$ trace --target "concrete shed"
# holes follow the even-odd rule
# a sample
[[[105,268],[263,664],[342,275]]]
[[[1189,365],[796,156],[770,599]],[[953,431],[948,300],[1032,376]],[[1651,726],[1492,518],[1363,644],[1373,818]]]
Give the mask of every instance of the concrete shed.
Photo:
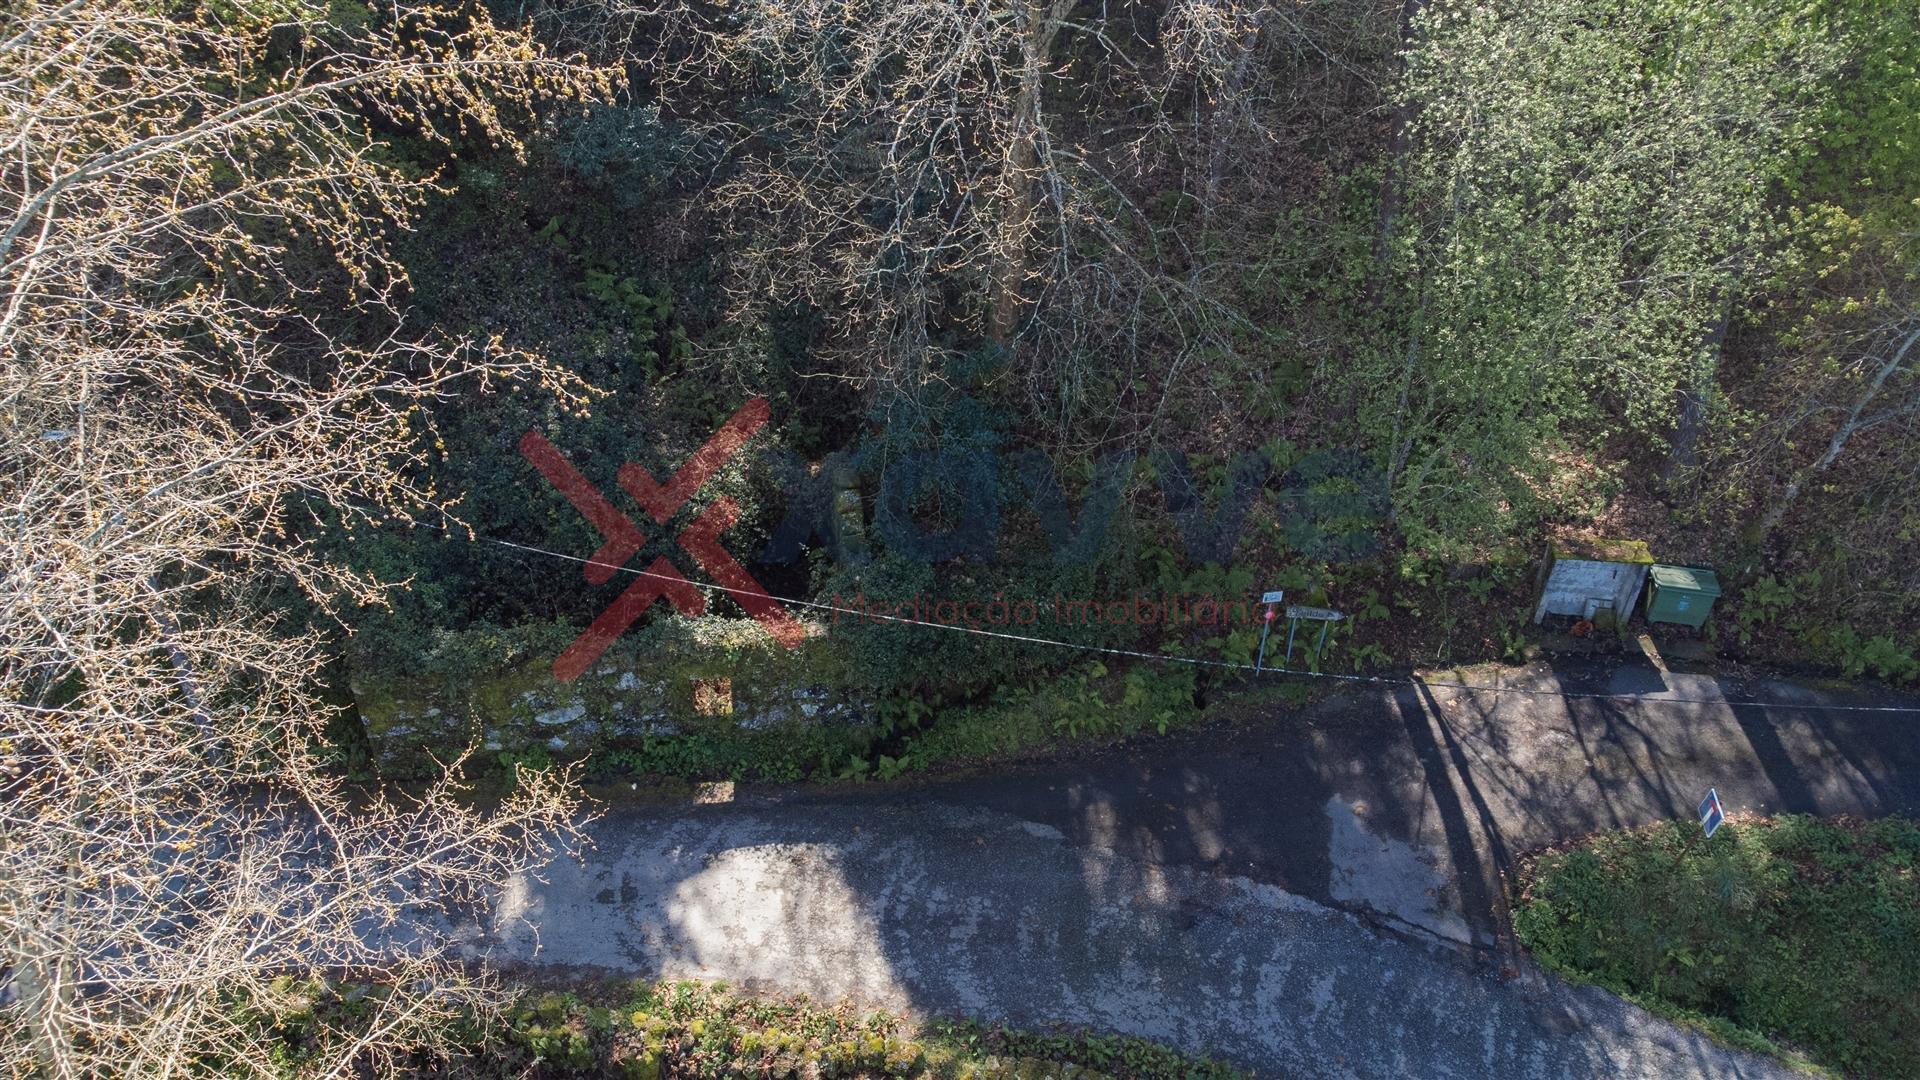
[[[1533,622],[1539,623],[1550,614],[1592,619],[1599,610],[1610,609],[1623,622],[1633,611],[1654,560],[1646,544],[1640,541],[1574,539],[1557,541],[1550,547],[1541,570],[1541,593]]]

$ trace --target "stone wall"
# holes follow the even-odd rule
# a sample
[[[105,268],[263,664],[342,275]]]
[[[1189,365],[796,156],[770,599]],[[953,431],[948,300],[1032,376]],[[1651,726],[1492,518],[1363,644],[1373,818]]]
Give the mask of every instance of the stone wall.
[[[873,721],[871,699],[844,686],[844,666],[823,626],[809,625],[807,639],[793,650],[777,644],[756,622],[708,617],[666,619],[615,643],[590,671],[569,683],[557,680],[551,670],[552,656],[533,656],[502,665],[499,670],[439,677],[377,675],[355,670],[352,687],[376,772],[387,777],[421,776],[471,745],[488,757],[501,754],[571,760],[635,744],[649,736],[683,735],[718,728],[762,730],[788,725],[859,725]]]

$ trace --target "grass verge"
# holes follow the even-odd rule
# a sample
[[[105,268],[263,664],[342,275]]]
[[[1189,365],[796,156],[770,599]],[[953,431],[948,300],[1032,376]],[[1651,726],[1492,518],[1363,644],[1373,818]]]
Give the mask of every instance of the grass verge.
[[[614,1077],[626,1080],[715,1080],[734,1077],[805,1080],[1251,1080],[1250,1074],[1213,1059],[1191,1057],[1146,1039],[1076,1032],[1045,1034],[965,1022],[917,1023],[892,1014],[796,998],[769,998],[732,992],[725,984],[632,982],[596,984],[570,991],[529,990],[497,1021],[464,1020],[455,1040],[470,1050],[457,1058],[420,1058],[416,1073],[445,1080],[536,1080],[565,1077]],[[305,1080],[299,1063],[317,1057],[303,1041],[337,1025],[316,1023],[319,1014],[348,1011],[366,991],[314,982],[286,988],[273,1013],[253,1016],[289,1080]]]
[[[1567,977],[1603,986],[1655,1012],[1705,1028],[1728,1043],[1851,1076],[1920,1076],[1920,823],[1903,817],[1870,821],[1792,816],[1732,819],[1708,842],[1690,821],[1599,833],[1570,845],[1531,854],[1517,866],[1512,884],[1515,932],[1541,963]]]

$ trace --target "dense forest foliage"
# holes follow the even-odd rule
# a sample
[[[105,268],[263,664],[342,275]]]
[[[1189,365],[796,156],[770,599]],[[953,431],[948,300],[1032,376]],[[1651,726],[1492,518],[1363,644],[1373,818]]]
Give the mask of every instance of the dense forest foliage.
[[[626,460],[664,478],[745,400],[764,396],[773,421],[691,506],[725,495],[744,507],[728,543],[771,590],[788,596],[1127,597],[1143,591],[1243,596],[1270,587],[1359,616],[1327,663],[1345,667],[1513,654],[1545,538],[1567,533],[1648,541],[1659,560],[1715,566],[1728,584],[1720,647],[1764,659],[1912,678],[1916,522],[1915,236],[1920,223],[1920,32],[1912,3],[1628,0],[1534,3],[1008,4],[749,1],[735,4],[500,3],[493,15],[626,74],[607,100],[542,116],[525,152],[392,140],[392,151],[449,187],[400,243],[416,319],[546,356],[598,391],[584,409],[511,387],[422,409],[407,422],[435,451],[422,475],[458,504],[445,526],[334,534],[340,559],[413,586],[391,610],[354,619],[364,662],[416,671],[491,663],[515,652],[495,629],[585,622],[604,602],[564,560],[485,544],[486,537],[584,556],[601,540],[514,452],[514,439],[536,428],[607,490]],[[883,626],[881,689],[966,695],[1056,666],[1059,657]],[[1246,660],[1254,634],[1129,627],[1103,638]],[[858,493],[853,546],[795,504]]]
[[[378,984],[335,1037],[299,1040],[314,1074],[377,1073],[507,1004],[500,988],[467,979],[440,914],[543,862],[580,822],[573,773],[512,767],[513,784],[478,804],[464,785],[478,737],[427,746],[431,778],[403,792],[348,787],[355,696],[537,672],[631,583],[581,562],[610,544],[630,567],[672,566],[687,608],[724,558],[793,603],[1046,612],[1030,635],[1242,665],[1261,636],[1257,620],[1060,619],[1074,602],[1247,601],[1268,589],[1349,614],[1301,663],[1350,671],[1524,655],[1541,552],[1576,537],[1643,541],[1660,561],[1714,566],[1728,591],[1706,631],[1725,655],[1914,681],[1920,510],[1920,7],[1911,0],[266,0],[21,0],[0,6],[0,991],[0,1069],[19,1075],[169,1074],[214,1060],[228,1073],[287,1074],[249,1014],[316,1020],[282,976],[341,970]],[[699,776],[863,776],[1086,734],[1135,734],[1194,715],[1221,668],[1097,662],[1053,645],[800,609],[831,628],[782,660],[798,691],[834,682],[861,721],[680,730],[637,716],[631,769]],[[715,592],[701,621],[654,606],[624,642],[667,678],[696,645],[744,659],[742,610]],[[590,522],[550,480],[562,458],[611,499]],[[727,423],[755,430],[690,473],[667,480]],[[512,708],[552,709],[537,691],[494,686]],[[692,689],[718,701],[710,657]]]

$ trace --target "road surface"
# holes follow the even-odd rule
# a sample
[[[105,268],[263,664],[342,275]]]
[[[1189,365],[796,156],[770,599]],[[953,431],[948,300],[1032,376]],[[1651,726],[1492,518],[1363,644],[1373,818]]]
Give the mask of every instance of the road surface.
[[[1500,874],[1516,852],[1599,828],[1688,815],[1710,785],[1732,810],[1911,813],[1920,805],[1920,716],[1663,703],[1657,699],[1761,699],[1802,707],[1828,698],[1788,683],[1733,684],[1647,668],[1586,667],[1506,676],[1520,687],[1645,694],[1634,703],[1431,689],[1355,689],[1307,710],[1236,730],[1147,742],[1088,760],[917,784],[838,791],[747,791],[726,805],[612,808],[591,827],[593,849],[517,880],[463,932],[473,952],[497,962],[726,980],[751,987],[1038,1027],[1065,1024],[1137,1034],[1228,1058],[1271,1077],[1748,1077],[1793,1075],[1779,1065],[1723,1048],[1594,989],[1570,987],[1533,969],[1505,934]]]

